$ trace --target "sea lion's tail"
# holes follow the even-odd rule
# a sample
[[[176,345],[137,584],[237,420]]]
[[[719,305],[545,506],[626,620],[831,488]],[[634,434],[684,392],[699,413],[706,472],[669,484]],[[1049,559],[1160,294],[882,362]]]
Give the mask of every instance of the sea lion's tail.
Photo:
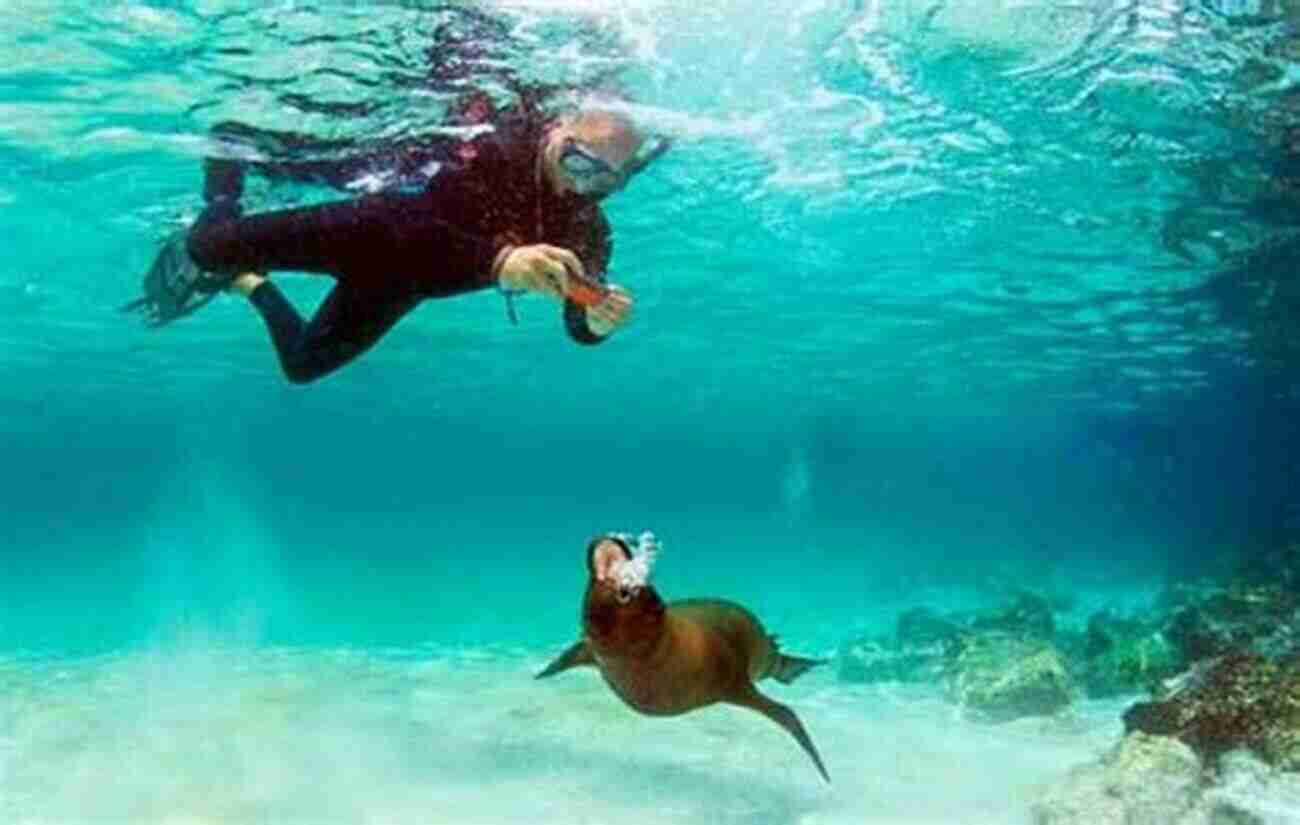
[[[829,660],[819,659],[810,659],[786,655],[778,652],[770,676],[783,684],[789,684],[811,668],[819,665],[826,664]]]

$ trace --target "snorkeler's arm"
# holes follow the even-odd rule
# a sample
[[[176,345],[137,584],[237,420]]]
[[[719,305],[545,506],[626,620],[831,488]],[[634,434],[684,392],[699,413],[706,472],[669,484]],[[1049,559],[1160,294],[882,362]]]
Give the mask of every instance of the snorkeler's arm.
[[[340,275],[373,271],[377,265],[427,261],[449,271],[481,273],[486,281],[499,247],[492,240],[462,231],[436,215],[424,197],[395,194],[383,194],[296,209],[274,211],[222,221],[199,222],[189,234],[189,252],[197,264],[205,270],[220,272],[289,270]]]
[[[574,235],[578,239],[570,246],[582,261],[588,277],[604,283],[606,279],[606,270],[612,254],[612,241],[610,227],[602,211],[597,207],[575,227]],[[586,308],[570,299],[565,299],[563,317],[567,332],[575,342],[585,345],[594,345],[603,342],[609,336],[595,333],[589,324]]]

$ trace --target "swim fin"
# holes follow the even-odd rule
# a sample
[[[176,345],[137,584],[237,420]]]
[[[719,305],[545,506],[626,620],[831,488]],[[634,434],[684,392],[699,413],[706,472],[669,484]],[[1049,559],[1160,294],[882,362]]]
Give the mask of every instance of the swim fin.
[[[204,306],[231,281],[230,277],[204,271],[192,260],[187,248],[188,230],[179,230],[166,239],[153,264],[142,280],[142,296],[122,306],[120,310],[125,313],[139,313],[147,326],[157,328],[190,314]]]

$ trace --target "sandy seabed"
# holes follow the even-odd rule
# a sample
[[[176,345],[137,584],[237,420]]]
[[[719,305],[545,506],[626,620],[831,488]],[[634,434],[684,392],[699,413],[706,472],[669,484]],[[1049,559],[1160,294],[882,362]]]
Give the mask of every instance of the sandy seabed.
[[[644,718],[625,708],[589,668],[539,682],[531,678],[550,652],[501,649],[340,650],[243,648],[193,643],[81,660],[0,658],[0,820],[13,825],[126,822],[183,825],[254,823],[659,823],[1006,825],[1029,822],[1029,806],[1041,786],[1094,757],[1119,737],[1118,703],[1084,704],[1068,718],[990,726],[966,720],[932,688],[844,685],[828,667],[789,687],[769,683],[769,693],[796,708],[820,748],[834,781],[828,788],[788,734],[752,712],[720,706],[673,719]]]

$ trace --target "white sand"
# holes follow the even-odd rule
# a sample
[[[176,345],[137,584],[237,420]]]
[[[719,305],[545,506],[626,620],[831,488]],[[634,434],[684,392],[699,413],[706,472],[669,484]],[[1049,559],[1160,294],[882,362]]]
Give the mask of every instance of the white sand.
[[[545,657],[520,651],[303,651],[231,648],[197,643],[79,662],[0,661],[0,821],[17,825],[120,822],[192,825],[219,823],[713,823],[961,823],[968,825],[1027,823],[1029,802],[1038,786],[1095,755],[1118,735],[1118,705],[1084,707],[1073,720],[985,726],[967,722],[929,691],[839,685],[829,668],[792,687],[772,685],[770,693],[797,709],[824,756],[835,785],[824,786],[809,761],[785,732],[751,712],[718,707],[675,719],[641,718],[623,707],[590,669],[539,682],[530,679]]]

